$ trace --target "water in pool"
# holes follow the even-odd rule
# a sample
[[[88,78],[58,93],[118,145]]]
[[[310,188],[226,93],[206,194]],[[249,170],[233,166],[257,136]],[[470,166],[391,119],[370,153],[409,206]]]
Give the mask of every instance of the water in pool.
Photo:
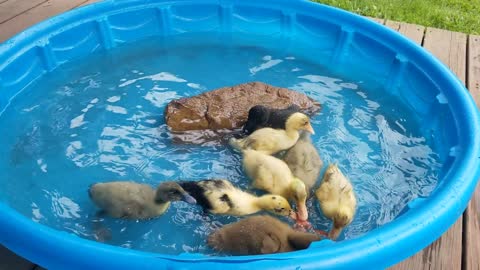
[[[407,203],[418,196],[426,196],[434,189],[441,164],[429,138],[424,137],[415,115],[405,109],[391,97],[381,95],[359,81],[349,81],[340,75],[333,75],[328,69],[294,55],[254,46],[223,46],[219,44],[177,46],[158,40],[120,47],[107,53],[96,53],[81,61],[66,64],[31,85],[15,98],[0,117],[2,144],[0,151],[0,193],[6,203],[37,222],[90,239],[97,239],[110,244],[141,250],[172,254],[187,252],[214,253],[205,244],[206,235],[221,225],[236,221],[238,218],[205,215],[199,207],[182,202],[174,203],[165,215],[148,221],[130,221],[107,218],[98,220],[95,216],[96,208],[89,199],[87,192],[89,185],[98,181],[130,180],[155,186],[162,180],[196,180],[208,178],[225,178],[246,189],[249,182],[242,172],[240,156],[222,143],[209,143],[205,145],[174,144],[163,118],[165,105],[173,99],[195,95],[207,90],[252,81],[261,81],[305,93],[323,105],[323,110],[311,119],[316,133],[312,138],[325,164],[336,161],[353,183],[358,199],[358,211],[353,223],[344,230],[341,239],[355,238],[391,221],[398,216]],[[311,221],[317,229],[328,230],[330,222],[320,214],[316,199],[308,202]]]

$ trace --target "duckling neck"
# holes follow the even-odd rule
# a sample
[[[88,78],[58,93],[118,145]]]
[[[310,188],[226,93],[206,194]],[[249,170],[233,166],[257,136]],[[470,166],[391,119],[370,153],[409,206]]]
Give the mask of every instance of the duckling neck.
[[[299,136],[299,131],[295,129],[291,128],[287,128],[286,131],[287,136],[293,140],[296,141],[298,140],[300,135]]]
[[[166,202],[155,202],[154,206],[154,210],[158,215],[162,214],[169,208],[170,204],[170,202],[168,201]]]
[[[243,215],[247,215],[251,214],[256,213],[262,210],[261,204],[259,204],[259,198],[253,195],[245,193],[242,199],[241,207],[241,211]]]
[[[255,203],[256,207],[260,210],[267,210],[271,208],[272,200],[271,196],[267,196],[263,195],[265,196],[257,197],[255,199]]]

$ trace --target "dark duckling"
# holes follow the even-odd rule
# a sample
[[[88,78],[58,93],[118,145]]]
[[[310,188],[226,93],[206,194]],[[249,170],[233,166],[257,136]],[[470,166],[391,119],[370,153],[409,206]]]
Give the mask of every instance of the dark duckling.
[[[321,169],[323,167],[323,163],[318,152],[316,148],[312,143],[310,134],[306,132],[301,132],[299,139],[293,147],[286,151],[286,152],[282,158],[291,170],[293,175],[303,181],[309,194],[312,194],[311,190],[318,180]]]
[[[110,216],[115,218],[138,219],[146,219],[156,217],[165,213],[169,206],[171,201],[184,201],[193,204],[197,201],[185,191],[178,183],[172,182],[162,182],[155,191],[151,186],[128,181],[114,181],[116,182],[97,183],[90,186],[89,191],[89,195],[92,201],[105,213]]]
[[[308,248],[312,242],[320,240],[320,236],[315,234],[295,231],[290,228],[288,224],[282,222],[275,218],[265,215],[252,216],[231,224],[226,225],[209,235],[207,242],[210,247],[218,251],[225,252],[235,255],[250,255],[280,253],[294,251]]]
[[[252,214],[264,210],[277,215],[287,216],[293,213],[290,205],[286,199],[279,195],[275,195],[267,194],[259,197],[241,190],[232,185],[228,180],[211,180],[191,181],[179,182],[179,185],[192,196],[196,199],[197,203],[207,212],[214,214],[218,214],[240,216]]]
[[[300,107],[294,104],[284,109],[272,109],[262,105],[258,105],[253,107],[249,110],[247,122],[245,124],[243,128],[243,132],[248,135],[252,133],[256,130],[261,128],[268,127],[276,129],[285,129],[285,124],[290,115],[296,112],[300,112]]]

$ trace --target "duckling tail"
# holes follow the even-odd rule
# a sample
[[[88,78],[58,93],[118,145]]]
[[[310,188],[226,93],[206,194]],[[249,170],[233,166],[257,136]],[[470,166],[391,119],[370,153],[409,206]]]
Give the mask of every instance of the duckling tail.
[[[93,192],[92,187],[93,189],[94,184],[90,184],[88,190],[89,197],[92,198],[93,196]]]
[[[229,140],[230,147],[231,146],[235,149],[241,152],[243,151],[243,140],[239,139],[231,138]]]

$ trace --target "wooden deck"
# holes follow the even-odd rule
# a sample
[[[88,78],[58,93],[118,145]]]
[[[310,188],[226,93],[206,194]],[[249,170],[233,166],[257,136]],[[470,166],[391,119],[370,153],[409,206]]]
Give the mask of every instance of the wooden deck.
[[[454,270],[458,269],[473,270],[480,270],[480,185],[476,191],[466,211],[448,231],[438,240],[412,257],[392,267],[393,270],[418,270],[422,269],[443,270]],[[427,49],[435,55],[455,72],[462,82],[467,86],[479,107],[480,105],[480,36],[470,35],[400,22],[388,21],[370,18],[378,23],[383,24],[397,31]],[[55,14],[63,12],[96,1],[94,0],[0,0],[0,43],[31,25],[48,18]],[[42,268],[19,257],[0,245],[0,270],[25,270],[40,269]]]

